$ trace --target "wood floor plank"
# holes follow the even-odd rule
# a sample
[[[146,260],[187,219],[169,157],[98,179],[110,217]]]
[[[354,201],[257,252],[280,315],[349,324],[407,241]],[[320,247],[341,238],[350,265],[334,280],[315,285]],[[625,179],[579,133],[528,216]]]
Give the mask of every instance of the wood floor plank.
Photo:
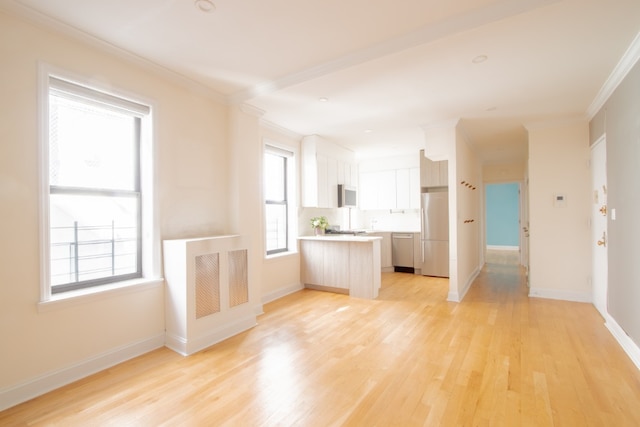
[[[0,413],[0,425],[19,426],[346,426],[640,426],[640,373],[604,327],[602,318],[592,305],[530,298],[520,267],[506,264],[487,264],[461,304],[447,302],[448,280],[401,273],[384,273],[381,294],[375,301],[305,289],[266,305],[256,327],[187,358],[166,349],[159,349]]]

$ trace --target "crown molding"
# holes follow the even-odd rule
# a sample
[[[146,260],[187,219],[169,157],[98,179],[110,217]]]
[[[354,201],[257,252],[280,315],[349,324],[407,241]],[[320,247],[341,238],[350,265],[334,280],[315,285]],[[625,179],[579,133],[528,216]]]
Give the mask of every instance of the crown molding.
[[[604,105],[609,98],[639,60],[640,58],[640,31],[634,39],[604,84],[587,110],[586,114],[590,122]]]
[[[249,104],[244,103],[239,105],[239,110],[244,113],[255,117],[260,118],[265,114],[265,111],[261,109]]]
[[[47,15],[16,1],[0,0],[0,10],[25,21],[39,28],[53,31],[66,36],[130,63],[139,66],[187,89],[200,93],[216,102],[226,105],[230,105],[228,97],[213,89],[186,76],[141,56],[119,47]]]
[[[260,123],[262,127],[268,130],[275,132],[292,139],[299,141],[302,141],[303,135],[297,133],[265,119],[261,119]]]

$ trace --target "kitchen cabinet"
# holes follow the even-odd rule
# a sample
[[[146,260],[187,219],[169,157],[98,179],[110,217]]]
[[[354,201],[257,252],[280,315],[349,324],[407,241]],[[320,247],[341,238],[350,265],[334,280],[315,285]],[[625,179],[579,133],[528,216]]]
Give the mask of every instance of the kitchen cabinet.
[[[382,171],[365,172],[360,175],[360,198],[359,203],[361,209],[365,210],[396,209],[396,175],[395,170],[386,170]]]
[[[349,267],[350,247],[342,242],[337,242],[329,241],[323,243],[323,273],[324,277],[323,281],[323,285],[335,288],[349,290]]]
[[[357,188],[358,186],[358,169],[357,164],[352,162],[342,161],[338,161],[338,184],[343,184],[348,187]]]
[[[382,238],[381,243],[381,272],[393,272],[392,255],[391,232],[375,232],[373,233],[369,233],[370,236],[376,236]]]
[[[306,240],[301,244],[302,258],[303,283],[314,285],[320,285],[340,289],[348,290],[349,262],[349,246],[339,241],[330,241]]]
[[[386,209],[387,208],[394,209],[396,206],[396,175],[394,170],[389,170],[387,171],[383,171],[377,172],[378,203],[378,208]]]
[[[355,297],[372,299],[377,297],[381,283],[381,270],[380,237],[372,236],[363,237],[341,235],[343,236],[317,236],[300,238],[301,266],[301,279],[307,288],[324,290],[348,294]]]
[[[337,186],[339,182],[338,173],[338,161],[323,155],[318,154],[316,158],[317,184],[317,188],[316,192],[317,196],[317,207],[332,208],[337,208]]]
[[[398,169],[364,172],[360,174],[360,208],[365,210],[402,209],[420,209],[420,172],[419,168],[404,168]]]
[[[420,186],[424,188],[435,187],[441,187],[448,186],[448,161],[445,160],[441,161],[432,161],[424,156],[424,150],[420,150]]]
[[[396,171],[396,201],[395,208],[401,209],[405,208],[409,208],[410,202],[411,193],[410,184],[410,176],[409,169],[400,169]]]
[[[343,184],[357,189],[357,166],[355,162],[355,154],[348,150],[314,135],[303,138],[302,145],[301,173],[302,183],[302,207],[337,208],[337,184]]]
[[[400,169],[396,170],[396,203],[395,208],[400,209],[420,209],[420,194],[421,190],[420,185],[420,168],[410,168],[408,169]]]
[[[420,179],[420,168],[410,168],[409,171],[409,179],[410,177],[409,186],[410,190],[409,201],[409,209],[421,209],[421,203],[420,196],[421,192]]]
[[[328,177],[329,175],[328,160],[326,156],[318,155],[316,156],[317,170],[317,187],[316,191],[317,195],[316,204],[319,207],[331,207],[329,198]]]
[[[324,246],[322,242],[310,240],[300,244],[301,255],[301,263],[302,279],[303,283],[318,285],[322,284],[324,281]]]
[[[359,206],[361,210],[377,209],[378,204],[377,183],[377,174],[370,172],[361,173],[360,177],[359,200]]]

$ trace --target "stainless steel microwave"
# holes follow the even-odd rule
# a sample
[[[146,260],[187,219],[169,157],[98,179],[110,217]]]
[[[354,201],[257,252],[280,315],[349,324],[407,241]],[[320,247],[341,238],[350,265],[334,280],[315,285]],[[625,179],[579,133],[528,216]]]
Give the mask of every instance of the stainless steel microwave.
[[[346,186],[342,184],[338,184],[338,207],[357,207],[357,193],[355,188]]]

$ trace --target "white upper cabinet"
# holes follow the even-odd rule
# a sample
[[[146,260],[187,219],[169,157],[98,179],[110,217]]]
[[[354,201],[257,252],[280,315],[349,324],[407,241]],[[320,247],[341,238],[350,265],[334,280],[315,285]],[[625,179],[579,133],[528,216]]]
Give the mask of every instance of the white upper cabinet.
[[[330,198],[328,180],[329,182],[329,160],[326,156],[320,155],[316,155],[317,169],[317,199],[316,206],[321,207],[330,207]]]
[[[365,210],[388,209],[395,209],[396,205],[396,175],[394,170],[388,170],[386,171],[363,172],[360,176],[360,193],[359,208]]]
[[[396,179],[396,186],[395,190],[396,196],[396,208],[400,209],[409,208],[410,206],[411,193],[410,182],[410,169],[399,169],[395,171]]]
[[[419,209],[421,203],[420,196],[421,192],[420,179],[420,167],[409,168],[409,209]]]
[[[385,159],[370,160],[360,165],[360,208],[367,210],[402,209],[420,209],[420,167],[416,156]]]
[[[353,187],[357,187],[357,166],[355,162],[355,153],[315,135],[303,137],[301,162],[302,166],[302,207],[337,208],[338,183]],[[356,179],[354,180],[354,170]]]

